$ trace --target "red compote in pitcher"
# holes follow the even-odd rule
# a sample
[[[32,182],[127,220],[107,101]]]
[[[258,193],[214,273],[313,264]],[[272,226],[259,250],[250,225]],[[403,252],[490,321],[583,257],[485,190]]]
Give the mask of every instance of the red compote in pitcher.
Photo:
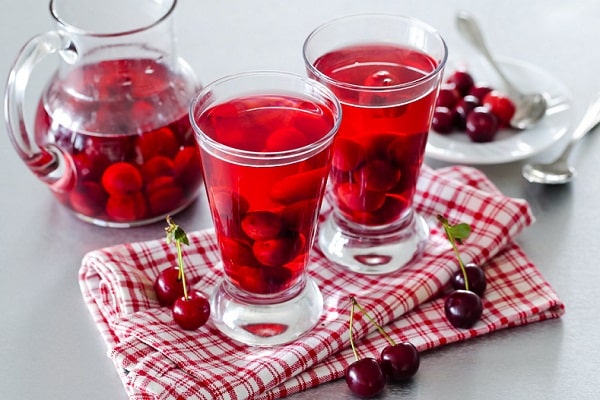
[[[99,225],[114,227],[128,227],[152,222],[183,209],[196,198],[202,181],[200,159],[188,115],[188,108],[193,96],[200,88],[191,69],[176,53],[173,31],[173,12],[178,0],[51,0],[49,9],[57,25],[56,29],[32,38],[21,51],[10,72],[5,98],[6,121],[10,138],[20,156],[33,173],[48,185],[59,201],[84,220]],[[33,129],[28,129],[24,115],[25,92],[33,67],[50,54],[59,54],[60,63],[43,92],[37,108]]]

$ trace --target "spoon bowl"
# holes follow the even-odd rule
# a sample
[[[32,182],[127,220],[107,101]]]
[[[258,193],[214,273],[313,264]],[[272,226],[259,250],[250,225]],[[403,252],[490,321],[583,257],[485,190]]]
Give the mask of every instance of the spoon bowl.
[[[545,114],[548,107],[548,103],[546,97],[543,93],[524,93],[517,88],[507,77],[496,62],[486,44],[481,30],[475,18],[470,14],[464,11],[459,11],[456,17],[456,22],[459,33],[466,39],[484,56],[503,82],[508,94],[515,104],[516,111],[510,122],[512,128],[521,130],[529,128],[539,121]]]
[[[577,173],[575,169],[567,165],[548,164],[540,163],[525,164],[522,169],[522,173],[526,180],[532,183],[549,184],[561,184],[568,183],[576,177]]]
[[[580,141],[584,136],[600,123],[600,93],[587,109],[582,119],[575,129],[569,142],[561,154],[553,161],[549,163],[539,163],[525,164],[522,169],[522,174],[526,180],[533,183],[550,184],[562,184],[570,182],[576,175],[576,169],[568,165],[568,158],[576,143]]]

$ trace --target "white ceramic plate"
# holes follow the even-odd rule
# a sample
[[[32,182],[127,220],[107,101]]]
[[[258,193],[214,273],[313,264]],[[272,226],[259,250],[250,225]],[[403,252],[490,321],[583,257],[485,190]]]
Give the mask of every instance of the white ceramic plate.
[[[495,164],[511,162],[527,158],[544,150],[561,138],[567,131],[571,125],[572,113],[572,100],[569,90],[559,81],[545,71],[533,65],[520,61],[505,58],[497,60],[500,66],[509,79],[524,92],[533,91],[541,91],[547,95],[550,107],[543,119],[533,127],[522,131],[508,129],[499,131],[493,142],[479,143],[472,142],[464,132],[454,132],[442,135],[432,130],[429,135],[426,151],[427,156],[435,159],[449,162],[471,164]],[[503,90],[504,88],[495,72],[483,59],[465,66],[474,77],[475,82],[486,82],[496,89]],[[448,66],[446,70],[446,76],[450,75],[456,67]]]

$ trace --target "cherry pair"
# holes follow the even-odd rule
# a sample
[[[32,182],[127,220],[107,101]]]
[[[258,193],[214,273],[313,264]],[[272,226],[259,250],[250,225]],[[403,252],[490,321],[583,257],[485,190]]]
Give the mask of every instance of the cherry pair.
[[[420,364],[420,356],[416,347],[409,342],[396,343],[356,300],[352,295],[350,299],[352,304],[349,322],[350,342],[356,361],[349,365],[345,372],[346,383],[352,392],[364,397],[374,397],[382,391],[388,381],[399,382],[409,380],[417,371]],[[369,357],[360,358],[356,349],[353,338],[353,326],[354,312],[356,307],[375,325],[380,333],[385,337],[389,344],[381,351],[379,359]]]
[[[157,277],[154,283],[154,289],[161,306],[171,307],[173,319],[181,328],[187,330],[195,330],[206,323],[210,315],[210,305],[208,300],[202,292],[198,291],[190,291],[186,282],[185,275],[182,252],[182,244],[189,245],[189,240],[184,230],[173,222],[173,221],[168,215],[167,220],[168,225],[165,229],[167,236],[167,243],[175,243],[177,249],[178,263],[177,267],[168,268],[162,271]]]
[[[483,310],[483,304],[481,298],[486,288],[486,282],[485,275],[481,267],[472,263],[465,265],[462,260],[456,243],[460,243],[470,235],[471,228],[468,224],[464,223],[453,225],[443,216],[439,215],[436,217],[442,225],[445,233],[452,246],[460,268],[452,277],[451,282],[454,289],[446,298],[444,306],[445,314],[449,321],[454,327],[466,329],[472,327],[481,317]]]

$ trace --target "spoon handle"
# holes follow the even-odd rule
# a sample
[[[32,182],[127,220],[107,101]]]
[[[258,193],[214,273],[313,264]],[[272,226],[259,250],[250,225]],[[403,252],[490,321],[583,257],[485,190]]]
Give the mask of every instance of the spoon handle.
[[[472,45],[476,47],[487,60],[503,81],[508,91],[520,97],[522,96],[521,92],[516,88],[503,72],[492,56],[485,42],[482,31],[481,31],[477,22],[472,15],[465,11],[458,11],[456,18],[456,22],[458,30]]]
[[[558,159],[562,159],[566,160],[575,144],[581,140],[584,136],[600,123],[600,93],[598,93],[595,98],[589,106],[581,120],[574,130],[570,140]]]

